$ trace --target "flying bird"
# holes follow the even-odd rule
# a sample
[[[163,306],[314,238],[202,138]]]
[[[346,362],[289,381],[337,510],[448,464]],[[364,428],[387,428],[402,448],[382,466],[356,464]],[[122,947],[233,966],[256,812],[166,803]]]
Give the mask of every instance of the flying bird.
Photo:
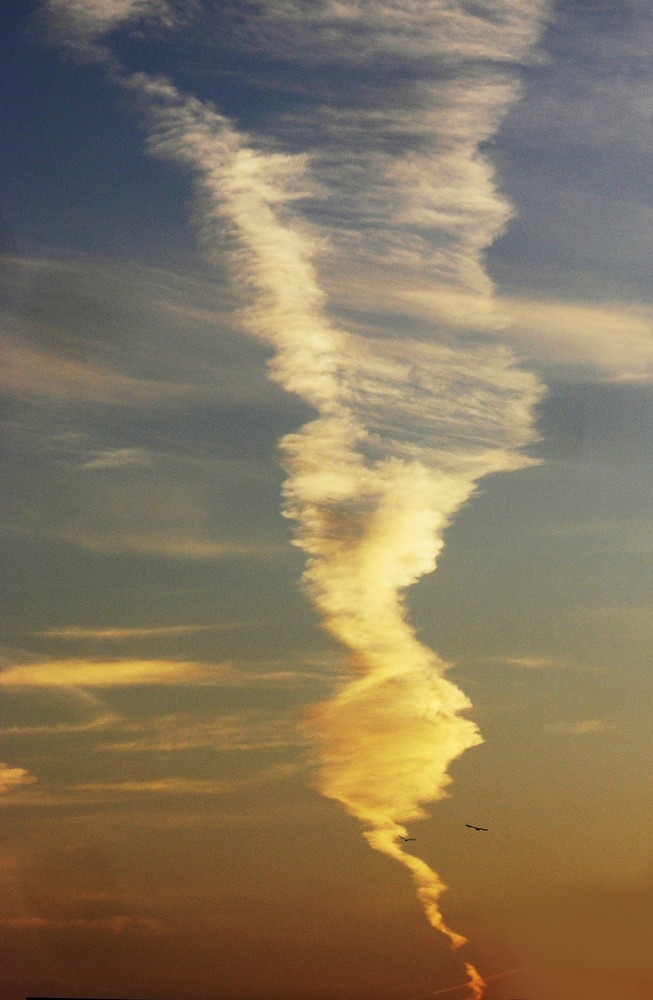
[[[467,823],[466,826],[467,827],[477,831],[482,831],[487,832],[489,828],[484,828],[479,826],[475,826],[471,824]]]
[[[400,840],[401,838],[404,842],[408,842],[415,841],[416,838],[412,837],[404,837],[400,835]]]

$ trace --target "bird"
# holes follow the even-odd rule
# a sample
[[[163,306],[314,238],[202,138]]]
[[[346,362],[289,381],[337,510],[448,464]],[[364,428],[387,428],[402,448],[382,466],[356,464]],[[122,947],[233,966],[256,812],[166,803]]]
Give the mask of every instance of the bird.
[[[482,831],[487,832],[488,828],[477,826],[467,823],[466,826],[467,827],[477,831]]]
[[[412,837],[404,837],[400,835],[399,835],[401,840],[402,839],[404,842],[408,842],[415,841],[416,838]]]

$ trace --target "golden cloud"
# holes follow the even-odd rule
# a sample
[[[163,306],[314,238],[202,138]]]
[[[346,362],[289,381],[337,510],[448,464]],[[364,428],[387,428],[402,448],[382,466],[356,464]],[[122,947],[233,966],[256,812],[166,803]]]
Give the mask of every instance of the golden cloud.
[[[10,767],[3,762],[0,762],[0,794],[4,795],[10,793],[16,789],[25,785],[34,784],[37,779],[26,770],[22,768]]]
[[[206,679],[215,676],[215,667],[192,662],[159,660],[117,659],[95,660],[81,658],[46,661],[12,666],[0,673],[0,686],[9,688],[18,687],[103,687],[148,684],[177,684]]]

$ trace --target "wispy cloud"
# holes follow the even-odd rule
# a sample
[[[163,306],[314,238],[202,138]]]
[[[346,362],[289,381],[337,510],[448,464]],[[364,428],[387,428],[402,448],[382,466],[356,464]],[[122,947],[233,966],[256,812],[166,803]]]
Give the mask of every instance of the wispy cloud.
[[[72,399],[119,405],[150,404],[167,398],[185,396],[189,390],[179,384],[135,378],[107,365],[63,357],[18,338],[6,337],[4,344],[4,359],[0,387],[5,395],[31,395],[43,399],[68,401]]]
[[[339,65],[378,65],[381,60],[390,60],[390,67],[414,60],[441,58],[514,62],[527,56],[540,31],[549,6],[537,0],[500,1],[494,4],[491,17],[461,4],[435,5],[427,0],[383,0],[371,5],[362,0],[315,0],[308,6],[299,0],[262,0],[244,20],[228,7],[223,15],[238,43],[313,66],[335,62]],[[213,0],[213,9],[220,10],[220,0]]]
[[[219,718],[199,719],[182,714],[168,715],[141,722],[120,721],[113,726],[102,746],[107,749],[136,753],[164,752],[169,753],[201,748],[227,752],[258,750],[275,751],[298,747],[304,743],[298,732],[294,715],[275,713],[253,708],[246,711],[220,713]]]
[[[92,470],[116,469],[134,466],[148,465],[151,458],[145,449],[129,447],[111,448],[99,449],[94,455],[83,462],[82,468]]]
[[[38,780],[26,770],[22,768],[12,767],[3,762],[0,762],[0,795],[10,794],[18,789],[35,783]]]
[[[54,688],[87,689],[141,685],[191,685],[244,687],[254,685],[293,686],[324,682],[326,674],[318,665],[304,662],[296,664],[275,661],[240,663],[233,661],[214,663],[157,659],[116,658],[112,659],[91,658],[38,659],[32,657],[31,661],[6,666],[0,672],[0,688]]]
[[[493,658],[493,662],[497,662],[511,666],[531,670],[558,669],[566,667],[568,665],[558,660],[548,657],[526,656],[510,656],[499,658]]]
[[[512,335],[518,348],[541,364],[576,371],[581,371],[588,377],[619,382],[653,382],[653,311],[645,305],[641,307],[605,304],[589,304],[578,302],[551,302],[532,300],[502,299],[500,305],[512,327]]]
[[[175,684],[195,682],[210,679],[219,675],[219,669],[196,663],[159,660],[101,660],[67,659],[17,665],[3,670],[0,674],[0,687],[12,688],[27,687],[61,687],[84,688],[146,684]]]
[[[97,429],[104,423],[92,406],[81,414],[69,401],[51,409],[46,401],[20,403],[21,419],[4,424],[3,478],[8,488],[1,530],[6,535],[28,539],[56,541],[96,553],[123,553],[160,559],[183,560],[253,559],[277,557],[288,552],[277,520],[278,543],[271,537],[269,521],[249,517],[229,495],[255,489],[258,503],[268,491],[272,502],[278,494],[278,474],[271,460],[260,456],[260,444],[269,432],[263,428],[269,413],[247,414],[256,443],[254,454],[238,454],[229,442],[223,455],[209,452],[206,442],[195,437],[191,446],[186,445],[199,420],[206,421],[206,412],[184,411],[181,416],[163,404],[157,419],[167,430],[154,432],[154,417],[134,418],[133,410],[113,414],[108,433]],[[238,410],[228,418],[237,419],[242,411]],[[215,481],[221,484],[216,497]]]
[[[70,786],[70,793],[74,796],[80,793],[87,793],[102,797],[114,795],[189,795],[210,796],[234,794],[242,790],[285,779],[297,774],[297,765],[285,763],[263,769],[254,773],[231,779],[209,779],[205,780],[190,778],[167,777],[144,781],[104,782],[79,784]]]
[[[105,532],[89,530],[78,530],[72,527],[64,531],[48,532],[62,540],[92,552],[103,553],[130,553],[161,558],[189,560],[210,560],[237,557],[259,558],[282,554],[287,550],[282,545],[220,541],[216,540],[165,535],[131,534],[119,531]]]
[[[596,673],[600,667],[567,657],[563,656],[556,657],[531,654],[513,655],[482,657],[481,662],[494,664],[522,670],[538,672],[543,671],[561,671],[579,673],[589,672]]]
[[[117,914],[109,917],[66,918],[61,917],[29,915],[25,916],[4,917],[0,916],[0,927],[22,931],[65,931],[69,930],[99,932],[107,933],[118,936],[134,930],[144,931],[149,934],[159,935],[168,933],[166,923],[158,919],[128,914]]]
[[[146,781],[103,782],[79,784],[73,787],[73,792],[109,794],[116,793],[140,794],[144,793],[173,794],[214,795],[233,789],[230,783],[211,779],[205,780],[186,778],[162,778]]]
[[[276,395],[261,373],[264,357],[262,349],[238,336],[234,327],[232,293],[221,282],[152,267],[140,266],[82,254],[72,257],[12,258],[12,284],[0,273],[0,289],[14,293],[11,314],[3,319],[3,365],[0,374],[0,391],[13,398],[49,401],[61,405],[83,402],[145,410],[211,401],[224,405],[273,403]],[[129,440],[118,445],[90,440],[95,449],[84,457],[89,460],[103,457],[102,453],[133,446]]]
[[[0,727],[0,734],[7,736],[55,736],[76,733],[98,733],[113,728],[118,722],[119,716],[109,711],[96,698],[95,703],[97,714],[90,721],[78,722],[51,722],[39,724],[13,725]],[[75,689],[77,694],[80,689]]]
[[[546,726],[546,731],[550,733],[576,736],[591,735],[591,734],[608,732],[615,728],[613,725],[604,720],[598,719],[585,719],[583,720],[553,723]]]
[[[87,806],[134,798],[150,797],[183,798],[188,797],[207,798],[234,795],[295,777],[304,765],[300,763],[286,761],[252,770],[234,777],[221,779],[199,779],[191,777],[165,775],[161,777],[139,780],[83,782],[79,783],[70,782],[54,786],[27,789],[18,796],[0,796],[0,808],[10,809],[22,805],[45,809],[66,805],[80,804]]]
[[[175,8],[178,12],[182,9],[179,0],[43,0],[44,15],[42,26],[50,42],[56,44],[80,57],[91,59],[108,58],[108,51],[99,43],[102,38],[119,27],[141,20],[171,26],[176,21]],[[188,8],[196,7],[196,0],[185,0]]]
[[[122,627],[96,628],[89,628],[70,626],[45,630],[39,633],[45,637],[69,640],[119,641],[135,639],[144,639],[161,637],[193,635],[193,634],[245,628],[251,623],[237,621],[202,625],[194,624],[188,624],[169,626],[120,628]]]

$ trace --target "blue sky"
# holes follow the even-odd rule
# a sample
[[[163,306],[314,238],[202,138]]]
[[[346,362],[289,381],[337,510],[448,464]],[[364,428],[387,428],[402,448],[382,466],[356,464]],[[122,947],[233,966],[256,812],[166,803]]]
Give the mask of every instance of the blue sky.
[[[2,215],[2,546],[4,563],[0,798],[7,831],[0,859],[7,887],[0,909],[0,941],[11,1000],[36,994],[163,998],[426,998],[454,986],[466,997],[625,1000],[651,989],[650,713],[653,305],[649,287],[652,14],[645,3],[381,0],[241,1],[49,0],[7,9],[1,36],[6,98]]]

